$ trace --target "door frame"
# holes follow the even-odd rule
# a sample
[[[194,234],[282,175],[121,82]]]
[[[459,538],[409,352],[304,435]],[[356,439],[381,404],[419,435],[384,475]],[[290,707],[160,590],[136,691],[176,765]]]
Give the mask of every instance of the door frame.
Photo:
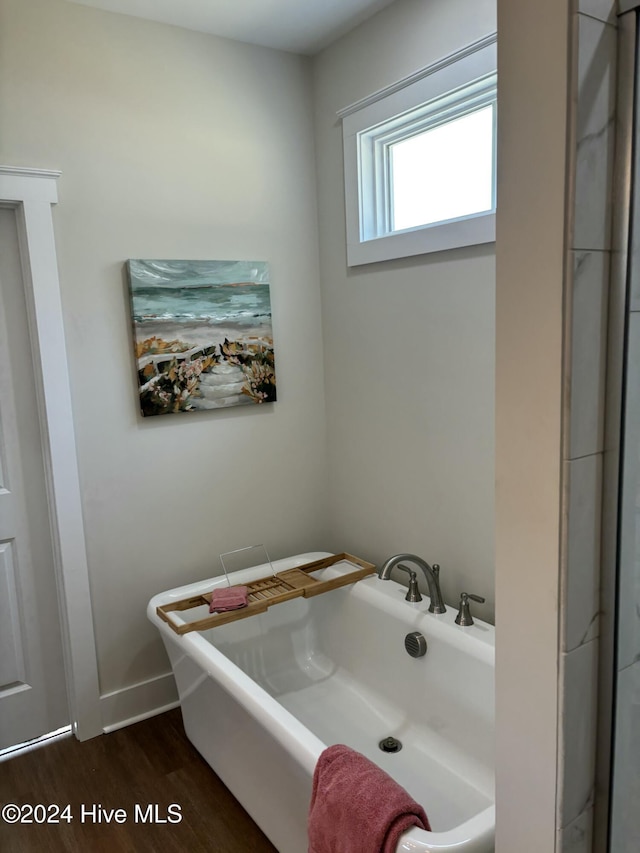
[[[63,642],[64,662],[71,726],[77,738],[82,741],[103,733],[95,640],[70,387],[52,214],[52,206],[58,202],[57,187],[58,171],[0,166],[0,206],[15,209],[38,406],[57,590]]]

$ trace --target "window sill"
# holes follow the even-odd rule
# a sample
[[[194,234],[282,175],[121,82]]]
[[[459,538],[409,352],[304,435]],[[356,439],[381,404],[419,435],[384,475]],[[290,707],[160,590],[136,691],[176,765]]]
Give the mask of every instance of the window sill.
[[[347,266],[355,266],[434,252],[444,251],[467,246],[478,245],[495,241],[495,211],[458,220],[397,233],[361,242],[347,243]]]

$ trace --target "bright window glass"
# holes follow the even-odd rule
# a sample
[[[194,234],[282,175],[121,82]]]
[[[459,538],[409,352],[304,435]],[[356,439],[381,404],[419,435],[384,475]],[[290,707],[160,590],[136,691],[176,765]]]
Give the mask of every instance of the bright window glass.
[[[392,181],[391,202],[391,231],[398,231],[459,218],[492,210],[493,206],[493,131],[494,125],[493,104],[482,108],[390,145],[389,150]]]

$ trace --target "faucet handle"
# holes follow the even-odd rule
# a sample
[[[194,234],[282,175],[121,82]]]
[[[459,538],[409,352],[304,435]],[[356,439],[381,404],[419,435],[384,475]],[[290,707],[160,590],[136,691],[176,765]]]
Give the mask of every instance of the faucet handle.
[[[462,592],[461,595],[459,610],[455,620],[455,623],[463,627],[473,625],[474,621],[470,612],[469,599],[479,603],[484,603],[486,598],[473,594]]]
[[[409,574],[410,578],[408,591],[404,600],[414,603],[422,601],[422,597],[418,589],[417,574],[406,566],[400,563],[397,568],[404,570]]]

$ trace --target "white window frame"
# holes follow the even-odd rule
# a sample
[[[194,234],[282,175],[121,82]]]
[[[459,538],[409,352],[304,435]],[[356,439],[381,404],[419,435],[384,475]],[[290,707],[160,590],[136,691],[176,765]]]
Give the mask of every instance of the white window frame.
[[[399,231],[391,231],[389,149],[394,142],[436,126],[446,120],[450,121],[488,104],[495,104],[497,79],[496,72],[497,62],[496,37],[494,33],[384,89],[338,112],[343,128],[347,245],[347,265],[352,266],[495,241],[495,186],[493,193],[493,207],[490,211]]]

